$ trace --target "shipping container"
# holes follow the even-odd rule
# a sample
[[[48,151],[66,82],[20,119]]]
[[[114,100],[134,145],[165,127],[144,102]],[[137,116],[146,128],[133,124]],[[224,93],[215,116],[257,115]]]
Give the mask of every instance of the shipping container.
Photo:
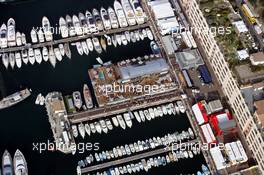
[[[198,67],[198,71],[199,71],[204,83],[208,84],[212,82],[212,78],[208,69],[206,66],[207,65],[201,65]]]
[[[183,75],[187,84],[187,87],[191,88],[192,86],[193,88],[193,84],[192,80],[191,80],[187,70],[183,69],[185,70],[182,70]]]
[[[208,122],[208,118],[205,111],[203,106],[202,106],[201,102],[198,102],[198,103],[192,106],[192,110],[195,116],[196,120],[199,126],[200,125],[201,125]]]

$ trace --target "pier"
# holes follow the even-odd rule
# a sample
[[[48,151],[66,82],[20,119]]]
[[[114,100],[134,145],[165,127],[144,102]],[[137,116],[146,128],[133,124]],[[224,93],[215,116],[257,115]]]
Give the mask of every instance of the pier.
[[[55,40],[48,42],[39,43],[33,44],[30,43],[26,45],[17,47],[12,47],[0,49],[0,53],[13,52],[26,49],[33,48],[39,48],[48,46],[57,45],[63,43],[72,42],[76,42],[80,40],[85,40],[85,39],[99,36],[115,34],[116,33],[121,33],[127,31],[131,31],[140,29],[144,28],[149,27],[149,23],[147,21],[146,23],[138,25],[133,26],[129,26],[124,28],[111,29],[106,31],[97,32],[97,33],[86,34],[78,36],[71,37]]]
[[[81,170],[82,174],[84,173],[88,173],[94,171],[103,169],[108,167],[115,166],[121,164],[125,164],[125,163],[137,160],[140,160],[144,158],[150,157],[161,154],[166,153],[173,150],[172,149],[171,147],[165,147],[167,148],[162,148],[155,150],[154,150],[147,152],[132,156],[108,162],[97,165],[92,166],[84,168]],[[197,139],[182,143],[184,145],[189,145],[197,143],[198,141]],[[181,145],[177,144],[175,145],[179,145],[179,146]]]
[[[174,90],[171,92],[169,92],[155,95],[143,98],[137,99],[137,101],[133,101],[111,105],[100,108],[90,110],[78,113],[71,114],[67,114],[70,121],[74,124],[87,121],[90,120],[98,119],[104,117],[115,115],[126,112],[130,110],[131,111],[146,108],[152,106],[168,103],[182,99],[180,95],[181,94],[176,91],[178,90]]]

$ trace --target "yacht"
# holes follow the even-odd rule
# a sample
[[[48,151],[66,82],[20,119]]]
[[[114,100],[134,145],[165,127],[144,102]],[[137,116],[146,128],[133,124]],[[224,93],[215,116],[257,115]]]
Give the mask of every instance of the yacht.
[[[16,44],[17,46],[21,46],[22,44],[22,37],[20,32],[16,32]]]
[[[105,34],[106,35],[104,35],[107,41],[107,45],[110,46],[112,45],[112,41],[111,37]]]
[[[9,62],[12,69],[14,68],[15,64],[15,57],[14,53],[10,53],[9,56]]]
[[[144,114],[146,118],[146,119],[150,121],[151,119],[151,117],[148,110],[144,110]]]
[[[62,56],[60,51],[59,48],[54,48],[54,50],[55,56],[58,61],[62,61]]]
[[[134,12],[130,4],[129,0],[121,0],[121,3],[123,7],[124,11],[124,12],[126,16],[127,21],[130,26],[136,25],[136,20]]]
[[[85,125],[85,130],[86,132],[90,137],[91,133],[91,129],[89,124],[87,122]]]
[[[136,41],[135,33],[133,31],[131,32],[130,33],[130,37],[132,42],[135,43]]]
[[[9,58],[7,53],[3,53],[2,56],[2,60],[3,64],[7,69],[9,65]]]
[[[94,123],[91,123],[90,125],[91,133],[95,133],[96,131]]]
[[[140,4],[138,0],[130,0],[130,5],[131,3],[132,8],[134,11],[137,23],[139,24],[143,24],[145,21],[145,15],[142,8],[141,8]]]
[[[127,45],[128,43],[127,39],[126,38],[125,34],[122,34],[121,37],[121,41],[123,45]]]
[[[76,34],[80,36],[84,34],[83,33],[81,25],[79,18],[75,15],[73,15],[72,19],[75,31],[76,31]]]
[[[35,62],[35,56],[33,48],[29,48],[28,51],[29,61],[32,66]]]
[[[117,44],[120,45],[122,44],[122,38],[120,34],[116,34],[115,36],[116,38]]]
[[[95,127],[97,132],[100,134],[102,133],[102,129],[99,123],[98,122],[94,122]]]
[[[89,88],[88,88],[87,84],[84,84],[83,89],[83,94],[85,102],[86,105],[88,109],[89,109],[93,108],[93,104]]]
[[[131,37],[129,31],[127,31],[124,33],[127,40],[129,43],[131,41]]]
[[[71,52],[70,48],[69,43],[65,43],[64,45],[64,49],[65,53],[68,58],[71,58]]]
[[[58,45],[60,52],[62,56],[65,56],[65,52],[64,45],[62,43]]]
[[[151,28],[146,28],[147,36],[151,41],[152,39],[153,41],[154,37],[151,30],[149,29]]]
[[[54,47],[49,47],[49,60],[52,66],[55,68],[56,64],[56,59],[55,54],[53,48]]]
[[[72,125],[72,129],[73,135],[76,139],[78,136],[78,130],[76,125]]]
[[[80,42],[76,42],[76,46],[77,50],[80,55],[83,55],[84,52],[82,46]]]
[[[79,13],[78,15],[80,22],[82,28],[83,34],[88,34],[89,32],[89,30],[87,20],[84,14],[83,13]]]
[[[107,128],[110,130],[114,129],[113,128],[113,126],[110,120],[108,119],[105,120]]]
[[[86,41],[81,41],[81,45],[84,53],[87,55],[89,54],[89,51]]]
[[[95,37],[93,37],[92,40],[94,47],[94,48],[97,52],[97,53],[101,54],[102,52],[102,48],[99,42],[99,39]]]
[[[74,26],[73,21],[71,17],[72,16],[66,15],[66,22],[67,26],[68,30],[67,28],[69,36],[75,36],[76,35],[76,31]]]
[[[178,107],[179,107],[179,111],[182,113],[185,113],[186,109],[183,103],[181,102],[183,101],[178,101],[176,102]]]
[[[15,175],[28,175],[28,172],[27,163],[24,156],[20,150],[16,150],[13,161],[14,171]]]
[[[0,29],[0,47],[2,48],[6,48],[7,46],[7,28],[6,24],[2,24],[1,28]]]
[[[88,11],[86,11],[85,15],[88,23],[89,31],[90,33],[94,33],[98,31],[95,20],[92,14]]]
[[[39,31],[37,33],[39,41],[39,42],[43,43],[41,42],[45,42],[45,39],[44,34],[42,30],[43,29],[39,29]]]
[[[109,7],[107,11],[108,11],[109,16],[111,24],[111,28],[115,29],[119,27],[119,25],[117,17],[115,12],[113,8],[111,7]]]
[[[75,91],[74,93],[73,91],[73,99],[75,107],[77,107],[79,110],[82,106],[82,102],[81,95],[79,91]]]
[[[130,128],[132,127],[132,123],[129,113],[124,113],[123,116],[124,114],[124,119],[127,126]]]
[[[117,44],[116,35],[113,35],[111,39],[112,41],[113,46],[114,44],[114,47],[117,47]]]
[[[122,117],[122,115],[117,115],[117,119],[119,123],[119,125],[122,127],[120,128],[126,129],[126,125]]]
[[[159,112],[155,106],[154,111],[154,117],[159,117]]]
[[[85,130],[84,125],[85,124],[81,123],[78,125],[78,128],[79,132],[83,139],[85,136]]]
[[[10,18],[7,23],[7,38],[8,46],[12,47],[16,45],[16,37],[15,24],[15,20],[12,18]]]
[[[117,0],[115,0],[114,3],[114,7],[117,17],[120,27],[127,27],[128,25],[125,15],[125,14],[121,5]]]
[[[210,172],[207,166],[203,164],[202,165],[202,171],[203,171],[205,175],[209,175],[210,173]]]
[[[97,9],[93,9],[92,12],[93,16],[95,20],[95,25],[96,23],[97,28],[99,31],[103,31],[104,29],[104,27],[103,22],[101,18],[98,10]]]
[[[2,157],[2,169],[3,175],[13,175],[13,164],[12,159],[10,154],[6,149]]]
[[[155,118],[155,114],[153,108],[150,108],[148,109],[151,119],[154,119]]]
[[[25,45],[26,45],[27,41],[26,40],[26,36],[23,32],[21,35],[22,44]]]
[[[87,46],[89,50],[89,51],[93,51],[94,49],[94,48],[91,38],[87,38],[86,40]]]
[[[161,52],[160,48],[159,47],[155,41],[151,41],[150,44],[151,49],[153,54],[160,54]]]
[[[142,122],[145,122],[145,117],[144,112],[140,110],[139,113],[140,117]]]
[[[20,52],[16,52],[15,54],[15,58],[16,66],[19,68],[21,68],[22,64],[21,56]]]
[[[172,113],[172,109],[169,103],[168,105],[167,103],[166,107],[169,115],[173,114]]]
[[[179,108],[176,102],[174,105],[176,113],[179,114],[180,112]]]
[[[134,115],[136,119],[139,123],[141,123],[141,119],[139,113],[136,111],[134,111]]]
[[[42,27],[44,31],[44,34],[46,41],[52,41],[53,39],[53,35],[52,35],[50,23],[47,17],[45,15],[42,19]]]
[[[139,30],[139,36],[141,40],[145,40],[143,39],[145,38],[143,33],[142,30]]]
[[[34,54],[36,62],[39,64],[42,62],[42,57],[40,49],[34,49]]]
[[[106,42],[104,37],[102,36],[101,35],[100,42],[100,43],[104,51],[106,51]]]
[[[140,41],[139,30],[137,30],[134,32],[135,34],[136,41]]]
[[[107,30],[111,29],[111,25],[110,18],[106,9],[102,7],[100,10],[100,14],[102,19],[105,30]]]
[[[115,117],[112,117],[112,121],[114,125],[114,126],[118,127],[119,125],[119,121],[118,123],[117,117],[113,116]]]
[[[60,17],[59,22],[60,30],[62,38],[67,38],[69,36],[68,29],[66,21],[63,17]]]
[[[160,118],[161,117],[163,116],[163,112],[161,107],[159,105],[157,108]]]
[[[108,129],[104,120],[100,120],[99,122],[101,126],[102,130],[104,133],[108,133]]]
[[[35,29],[33,28],[31,31],[30,36],[31,34],[31,39],[32,43],[37,43],[38,42],[37,33]]]
[[[162,105],[162,110],[164,115],[167,115],[168,111],[167,110],[166,105]]]

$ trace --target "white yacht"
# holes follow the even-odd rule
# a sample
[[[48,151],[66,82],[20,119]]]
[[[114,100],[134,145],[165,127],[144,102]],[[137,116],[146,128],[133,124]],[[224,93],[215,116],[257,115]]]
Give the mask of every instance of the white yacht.
[[[19,68],[21,68],[22,64],[21,56],[20,52],[16,52],[15,54],[15,58],[16,66]]]
[[[22,37],[20,32],[16,32],[16,44],[17,46],[21,46],[22,44]]]
[[[117,115],[117,119],[119,123],[119,125],[122,127],[120,128],[126,129],[126,125],[122,117],[122,115]]]
[[[69,35],[68,29],[66,21],[63,17],[60,17],[59,22],[60,30],[62,38],[67,38]]]
[[[54,48],[54,50],[55,56],[58,61],[62,61],[62,56],[59,48]]]
[[[53,48],[54,47],[49,47],[49,60],[52,66],[55,68],[56,64],[56,59],[55,54]]]
[[[96,129],[94,123],[91,123],[90,125],[91,133],[95,133],[96,131]]]
[[[32,43],[37,43],[38,42],[37,33],[35,29],[33,28],[31,31],[30,36],[31,34],[31,39]]]
[[[127,45],[128,43],[127,39],[124,33],[123,35],[122,33],[121,37],[121,41],[123,45]]]
[[[76,48],[79,54],[82,55],[83,55],[84,51],[83,53],[83,49],[82,46],[80,42],[76,42]]]
[[[106,125],[109,130],[113,130],[113,126],[110,120],[108,119],[105,120],[106,124]]]
[[[92,39],[91,38],[87,38],[86,40],[87,46],[89,50],[89,51],[93,51],[94,49],[93,42],[92,44]]]
[[[7,23],[7,36],[8,46],[12,47],[16,45],[16,37],[15,24],[15,20],[12,18],[10,18]]]
[[[42,61],[42,55],[40,49],[34,49],[34,53],[35,57],[37,63],[40,64]]]
[[[161,117],[163,116],[163,112],[161,107],[159,105],[157,108],[160,118]]]
[[[122,43],[122,39],[120,34],[116,34],[115,37],[118,45],[121,45]]]
[[[84,53],[87,55],[89,54],[89,50],[86,42],[85,41],[81,41],[82,48]]]
[[[89,124],[87,122],[85,125],[85,130],[86,132],[90,137],[91,133],[91,129]]]
[[[134,32],[135,34],[136,41],[140,41],[139,30],[137,30]]]
[[[43,47],[42,50],[43,61],[44,60],[46,63],[49,59],[49,56],[47,47]]]
[[[73,95],[73,99],[75,107],[77,107],[79,110],[82,106],[82,102],[81,95],[79,91],[75,91],[75,93],[74,91],[72,97]]]
[[[97,132],[100,134],[102,133],[102,130],[101,126],[98,122],[94,122],[95,127]]]
[[[176,113],[179,114],[180,112],[179,108],[176,102],[174,105]]]
[[[9,58],[7,53],[3,53],[2,56],[2,60],[3,64],[7,69],[9,65]]]
[[[101,6],[100,13],[104,26],[105,30],[107,30],[111,29],[111,25],[110,18],[106,9],[102,7]]]
[[[134,11],[137,23],[140,24],[146,23],[145,22],[145,13],[143,11],[142,6],[141,8],[140,4],[138,0],[130,0],[130,5],[131,3],[132,8]]]
[[[146,119],[150,121],[151,119],[151,117],[148,110],[144,110],[144,114],[146,118]]]
[[[23,32],[21,35],[22,43],[24,45],[26,45],[27,41],[26,40],[26,36]]]
[[[153,108],[149,108],[149,110],[148,108],[149,114],[152,120],[153,119],[155,118],[155,114]]]
[[[134,32],[132,31],[131,30],[130,35],[131,40],[134,44],[136,41],[136,37]]]
[[[15,64],[15,57],[14,53],[10,53],[9,56],[9,62],[12,69],[14,68]]]
[[[145,38],[143,33],[142,30],[139,30],[139,36],[141,40],[145,40],[143,39]]]
[[[121,5],[117,0],[115,0],[114,3],[114,7],[117,17],[120,27],[127,27],[128,25],[125,15],[125,14]]]
[[[98,10],[94,8],[92,11],[93,16],[95,20],[95,25],[96,23],[97,28],[99,31],[103,31],[104,29],[104,27],[103,22],[101,18]]]
[[[141,109],[139,112],[140,117],[142,122],[145,122],[145,116],[143,111]]]
[[[83,34],[88,34],[89,32],[89,30],[87,20],[84,14],[83,13],[79,13],[78,15],[82,29]]]
[[[98,31],[95,21],[95,20],[92,14],[90,13],[92,12],[86,11],[85,15],[86,17],[89,29],[90,34],[91,33],[94,33]]]
[[[131,41],[131,37],[129,31],[127,31],[124,33],[127,40],[129,43]]]
[[[27,65],[29,60],[28,53],[29,52],[25,49],[21,51],[22,59],[23,63]]]
[[[45,42],[45,39],[44,34],[42,30],[43,29],[39,29],[39,31],[37,33],[39,41],[39,42],[43,43],[41,42]]]
[[[114,47],[117,47],[117,44],[116,35],[112,35],[111,41],[112,39],[112,45],[113,43]]]
[[[107,48],[105,38],[102,36],[101,35],[100,42],[100,43],[104,51],[106,51],[106,46]]]
[[[149,29],[151,28],[146,28],[147,37],[151,40],[155,39],[154,38],[154,37],[151,30]]]
[[[100,44],[99,39],[97,37],[93,37],[92,40],[94,47],[94,48],[97,52],[97,53],[101,54],[102,52],[102,48]]]
[[[130,26],[136,25],[136,20],[134,12],[130,4],[129,0],[121,0],[121,3],[123,7],[124,11],[124,12],[126,16],[127,21]]]
[[[108,11],[109,16],[111,24],[111,28],[115,29],[119,27],[119,25],[117,17],[113,8],[111,7],[109,7],[107,11]]]
[[[64,46],[61,42],[58,46],[61,54],[63,56],[65,56],[65,51]]]
[[[93,103],[90,91],[87,84],[84,84],[83,89],[83,94],[85,102],[87,108],[89,109],[93,108]]]
[[[28,51],[29,61],[32,66],[35,62],[35,56],[33,48],[29,48]]]
[[[75,15],[73,15],[72,19],[75,30],[78,36],[79,34],[79,36],[83,35],[83,33],[82,29],[81,24],[78,17]]]
[[[0,29],[0,47],[2,48],[6,48],[7,46],[7,28],[6,24],[2,24],[1,28]]]
[[[185,113],[186,109],[182,101],[178,101],[176,102],[178,107],[179,107],[179,111],[182,113]]]
[[[20,150],[16,150],[13,161],[14,171],[15,175],[28,175],[28,172],[27,163],[24,156]]]
[[[64,49],[65,53],[68,58],[71,58],[71,52],[70,48],[69,43],[65,43],[64,45]]]
[[[78,128],[79,132],[83,139],[85,136],[85,130],[84,125],[85,124],[81,123],[78,125]]]
[[[115,117],[112,117],[112,121],[114,125],[114,126],[118,127],[119,125],[119,121],[118,123],[117,117],[113,116]]]
[[[130,128],[132,127],[132,123],[129,113],[125,113],[123,114],[126,125]]]
[[[51,31],[51,28],[50,23],[47,17],[45,15],[42,19],[42,28],[43,28],[46,41],[52,41],[53,39],[53,35]]]
[[[136,111],[134,111],[134,115],[136,119],[139,123],[141,123],[141,119],[138,112]]]
[[[111,37],[105,34],[106,35],[104,35],[107,41],[107,45],[110,46],[112,45],[112,41]]]
[[[69,36],[75,36],[76,35],[76,31],[71,17],[68,15],[66,15],[66,22],[67,26],[68,30],[67,28]]]
[[[101,126],[102,130],[104,133],[108,133],[108,129],[106,125],[105,120],[100,120],[99,122]]]
[[[2,157],[2,169],[3,175],[13,175],[13,164],[12,159],[10,154],[6,149]]]
[[[78,130],[76,125],[72,125],[72,129],[73,135],[76,139],[78,136]]]

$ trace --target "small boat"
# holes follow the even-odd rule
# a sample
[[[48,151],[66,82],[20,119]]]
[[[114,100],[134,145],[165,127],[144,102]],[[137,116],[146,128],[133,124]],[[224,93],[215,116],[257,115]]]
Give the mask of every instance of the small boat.
[[[94,49],[94,48],[91,38],[87,38],[86,40],[87,46],[90,51],[93,51]]]
[[[12,69],[14,68],[15,64],[15,54],[14,53],[10,53],[9,56],[9,62]]]
[[[32,43],[37,43],[38,42],[37,33],[35,29],[33,28],[31,31],[30,36],[31,34],[31,39]]]
[[[119,123],[119,125],[122,127],[120,128],[126,129],[126,125],[122,117],[122,115],[117,115],[117,119]]]
[[[55,68],[56,64],[56,59],[55,54],[53,48],[54,47],[49,47],[49,60],[52,66]]]
[[[70,37],[71,36],[75,36],[76,35],[76,31],[71,17],[68,15],[66,15],[66,19],[67,29]]]
[[[71,58],[71,52],[70,48],[69,43],[65,43],[64,46],[65,53],[68,58]]]
[[[100,120],[99,122],[101,126],[102,130],[104,133],[108,133],[108,129],[106,125],[105,120]]]
[[[8,46],[12,47],[16,45],[16,35],[15,24],[15,20],[13,18],[9,18],[8,22],[7,23],[7,36]]]
[[[113,128],[113,126],[110,120],[108,119],[105,120],[107,128],[110,130],[114,129]]]
[[[107,41],[107,45],[110,46],[112,45],[112,41],[111,37],[105,34],[106,35],[104,35]]]
[[[28,51],[29,61],[32,66],[35,62],[35,57],[34,50],[31,48],[30,47]]]
[[[89,124],[87,122],[85,125],[85,130],[86,132],[90,137],[91,133],[91,129]]]
[[[97,132],[100,134],[102,133],[102,129],[99,123],[98,122],[94,122],[95,127]]]
[[[94,47],[94,48],[97,52],[97,53],[101,54],[102,52],[102,48],[99,42],[99,39],[95,37],[93,37],[92,40]]]
[[[49,59],[49,56],[47,47],[43,47],[42,50],[43,61],[44,60],[46,63]]]
[[[95,25],[96,23],[97,28],[99,31],[103,31],[104,29],[104,27],[103,22],[101,18],[98,10],[94,8],[92,11],[93,16],[95,20]]]
[[[113,35],[112,38],[112,44],[115,46],[113,47],[117,47],[117,44],[116,35]]]
[[[62,56],[60,51],[59,48],[54,48],[54,50],[55,56],[58,61],[62,61]]]
[[[72,19],[75,30],[78,36],[79,34],[79,36],[83,35],[83,33],[82,29],[81,24],[78,17],[75,15],[73,15]]]
[[[180,112],[179,108],[176,102],[174,105],[176,113],[179,114]]]
[[[45,39],[44,34],[42,30],[43,29],[39,29],[39,31],[37,33],[39,42],[42,42],[40,43],[45,42]]]
[[[60,17],[59,22],[60,30],[62,38],[67,38],[69,35],[68,29],[66,21],[63,17]]]
[[[89,50],[86,42],[85,41],[81,41],[82,48],[84,53],[87,55],[89,54]]]
[[[109,7],[108,10],[108,12],[111,24],[111,27],[114,29],[118,28],[119,26],[118,20],[115,12],[113,9],[114,8]]]
[[[197,175],[203,175],[203,172],[202,174],[199,170],[197,173]]]
[[[136,20],[134,12],[130,4],[129,0],[121,0],[121,3],[123,7],[124,11],[124,12],[126,16],[127,21],[130,26],[136,25]]]
[[[123,114],[126,125],[130,128],[132,127],[132,123],[129,113],[125,113]]]
[[[94,123],[91,123],[90,125],[91,133],[95,133],[96,131]]]
[[[134,9],[134,15],[135,13],[136,20],[138,24],[142,24],[145,23],[145,15],[142,8],[141,8],[140,4],[138,0],[130,0],[130,4],[131,4],[133,11]]]
[[[118,45],[121,45],[122,43],[122,39],[120,34],[116,34],[115,37],[116,35],[116,40]]]
[[[58,45],[60,52],[62,56],[65,56],[65,52],[64,45],[62,43]]]
[[[106,42],[104,37],[102,36],[100,39],[100,43],[104,51],[106,51]]]
[[[141,119],[139,113],[136,111],[134,111],[134,115],[136,119],[139,123],[141,123]]]
[[[131,37],[129,31],[127,31],[124,33],[127,40],[129,43],[131,41]]]
[[[80,55],[83,55],[84,52],[82,46],[80,42],[76,42],[76,46],[77,50]]]
[[[75,107],[78,107],[76,108],[81,109],[82,105],[82,101],[80,92],[79,91],[75,91],[75,93],[74,91],[72,97],[73,95],[73,99]]]
[[[82,28],[83,34],[88,34],[89,33],[89,29],[86,17],[85,16],[83,13],[79,13],[78,15],[80,22]]]
[[[139,36],[141,40],[145,40],[143,39],[145,38],[143,33],[142,30],[139,30]]]
[[[17,46],[21,46],[22,44],[22,37],[20,32],[16,32],[16,44]]]
[[[6,48],[8,46],[7,39],[7,28],[6,24],[2,24],[1,28],[0,29],[0,47],[2,48]]]
[[[146,119],[150,121],[151,119],[151,117],[148,110],[144,110],[144,114],[146,118]]]
[[[203,164],[202,165],[202,171],[203,171],[205,175],[210,175],[210,172],[207,166]]]
[[[103,62],[101,58],[99,57],[96,58],[96,59],[99,64],[103,65]]]
[[[72,129],[73,135],[76,139],[78,136],[78,130],[76,125],[72,125]]]
[[[52,41],[53,39],[53,35],[52,35],[50,23],[47,17],[45,15],[42,19],[42,29],[43,29],[46,41]]]
[[[162,110],[164,115],[167,115],[168,112],[166,106],[164,105],[162,105]]]
[[[34,49],[34,54],[36,62],[39,64],[42,62],[42,57],[40,49]]]
[[[144,112],[140,110],[139,113],[140,117],[142,122],[145,122],[145,117]]]
[[[151,28],[146,28],[147,36],[151,41],[152,39],[153,41],[154,37],[151,30],[149,29]]]
[[[14,175],[13,172],[13,163],[10,153],[6,150],[5,150],[3,155],[2,158],[2,169],[3,175]]]
[[[145,27],[143,30],[142,28],[142,33],[145,39],[147,37],[147,33]]]
[[[160,54],[161,52],[161,51],[156,42],[155,41],[151,41],[150,44],[151,49],[153,54]]]
[[[83,139],[85,136],[85,129],[83,123],[80,123],[78,126],[78,128],[79,132]]]
[[[127,45],[128,43],[127,39],[126,38],[125,34],[122,34],[121,37],[121,41],[123,45]]]
[[[155,114],[153,108],[149,108],[149,110],[148,108],[149,114],[152,120],[153,119],[155,118]]]
[[[16,52],[15,54],[15,58],[16,66],[19,68],[21,68],[22,64],[21,56],[20,52]]]
[[[178,106],[181,113],[185,113],[186,109],[182,102],[183,101],[177,101],[176,104],[177,102],[177,106]]]
[[[107,30],[111,29],[111,25],[110,18],[106,9],[102,7],[100,10],[100,14],[102,19],[105,30]]]
[[[161,117],[163,116],[163,112],[161,107],[159,106],[158,105],[157,110],[160,118]]]
[[[86,11],[85,15],[86,17],[89,29],[90,34],[91,33],[94,33],[98,31],[95,20],[92,14],[88,11]]]
[[[133,31],[131,32],[130,33],[130,37],[132,42],[135,43],[136,41],[135,33]]]
[[[122,5],[116,0],[114,2],[114,7],[117,17],[120,27],[127,27],[128,25],[125,14],[123,10]]]
[[[194,133],[191,128],[188,128],[188,132],[191,138],[194,138]]]
[[[119,121],[118,123],[117,117],[112,117],[112,121],[114,125],[114,126],[118,127],[119,125]]]
[[[139,30],[137,30],[134,32],[135,34],[136,41],[140,41]]]
[[[93,107],[93,102],[91,96],[90,91],[87,85],[88,84],[84,84],[83,89],[83,94],[85,102],[85,103],[88,109],[94,108]]]
[[[26,40],[26,36],[23,32],[21,35],[22,43],[24,45],[26,45],[27,41]]]
[[[9,58],[7,53],[3,53],[2,56],[2,62],[5,67],[8,68],[9,64]]]

